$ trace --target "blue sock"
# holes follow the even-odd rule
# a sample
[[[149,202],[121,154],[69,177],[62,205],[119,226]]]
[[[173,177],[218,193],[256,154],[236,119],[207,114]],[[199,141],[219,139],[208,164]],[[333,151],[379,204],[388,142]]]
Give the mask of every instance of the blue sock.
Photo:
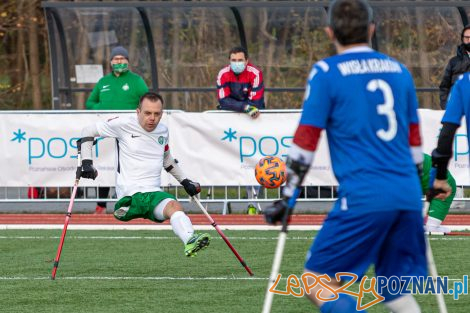
[[[338,299],[334,301],[325,302],[321,307],[320,310],[321,313],[355,313],[357,312],[366,313],[368,312],[364,310],[362,311],[357,311],[356,308],[357,303],[356,299],[348,295],[344,294],[340,294]]]

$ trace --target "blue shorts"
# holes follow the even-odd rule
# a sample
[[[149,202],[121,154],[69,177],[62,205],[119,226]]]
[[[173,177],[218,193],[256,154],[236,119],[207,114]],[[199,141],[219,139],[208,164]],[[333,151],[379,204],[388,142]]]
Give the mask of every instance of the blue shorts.
[[[421,211],[410,211],[400,210],[373,212],[342,211],[335,209],[329,214],[308,253],[305,268],[310,271],[322,274],[328,274],[331,278],[338,272],[349,272],[357,274],[360,280],[371,264],[375,265],[375,272],[377,276],[427,276],[426,245],[423,227],[423,219]]]

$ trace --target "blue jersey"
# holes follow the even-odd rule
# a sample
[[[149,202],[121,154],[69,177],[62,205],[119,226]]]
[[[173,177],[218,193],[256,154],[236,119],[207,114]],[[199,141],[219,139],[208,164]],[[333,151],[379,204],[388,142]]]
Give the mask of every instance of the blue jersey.
[[[421,192],[419,179],[410,148],[410,124],[419,125],[417,111],[418,107],[414,85],[411,75],[403,65],[390,57],[363,46],[347,50],[346,52],[320,61],[314,65],[309,75],[300,125],[326,129],[333,171],[339,183],[338,197],[341,204],[334,207],[340,209],[354,209],[366,211],[395,210],[421,210]]]
[[[466,122],[467,132],[470,132],[470,96],[469,92],[470,84],[470,77],[469,73],[466,73],[460,76],[458,81],[454,85],[451,90],[448,100],[445,113],[442,119],[442,123],[450,123],[455,124],[460,126],[462,118],[465,114],[466,118]],[[469,146],[470,148],[470,136],[467,136]]]

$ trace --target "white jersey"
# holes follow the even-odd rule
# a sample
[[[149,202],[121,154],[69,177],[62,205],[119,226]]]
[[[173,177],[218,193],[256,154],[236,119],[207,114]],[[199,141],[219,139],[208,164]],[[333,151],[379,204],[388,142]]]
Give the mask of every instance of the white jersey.
[[[164,124],[159,123],[154,131],[148,132],[141,127],[136,116],[130,116],[128,117],[119,117],[103,122],[97,122],[96,127],[100,136],[107,137],[116,138],[116,156],[115,160],[116,174],[116,191],[118,199],[125,196],[130,196],[137,192],[146,192],[161,191],[161,172],[163,167],[164,153],[168,148],[168,128]]]

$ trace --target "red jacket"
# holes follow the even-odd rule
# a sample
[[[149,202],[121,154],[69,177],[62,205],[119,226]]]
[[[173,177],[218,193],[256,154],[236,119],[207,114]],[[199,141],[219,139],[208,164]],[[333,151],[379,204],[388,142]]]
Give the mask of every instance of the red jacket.
[[[231,69],[229,65],[221,69],[217,77],[217,93],[219,104],[218,109],[235,111],[240,112],[244,112],[245,107],[247,104],[255,106],[260,109],[264,109],[265,105],[264,100],[264,88],[262,71],[250,63],[248,63],[244,71],[237,75]]]

